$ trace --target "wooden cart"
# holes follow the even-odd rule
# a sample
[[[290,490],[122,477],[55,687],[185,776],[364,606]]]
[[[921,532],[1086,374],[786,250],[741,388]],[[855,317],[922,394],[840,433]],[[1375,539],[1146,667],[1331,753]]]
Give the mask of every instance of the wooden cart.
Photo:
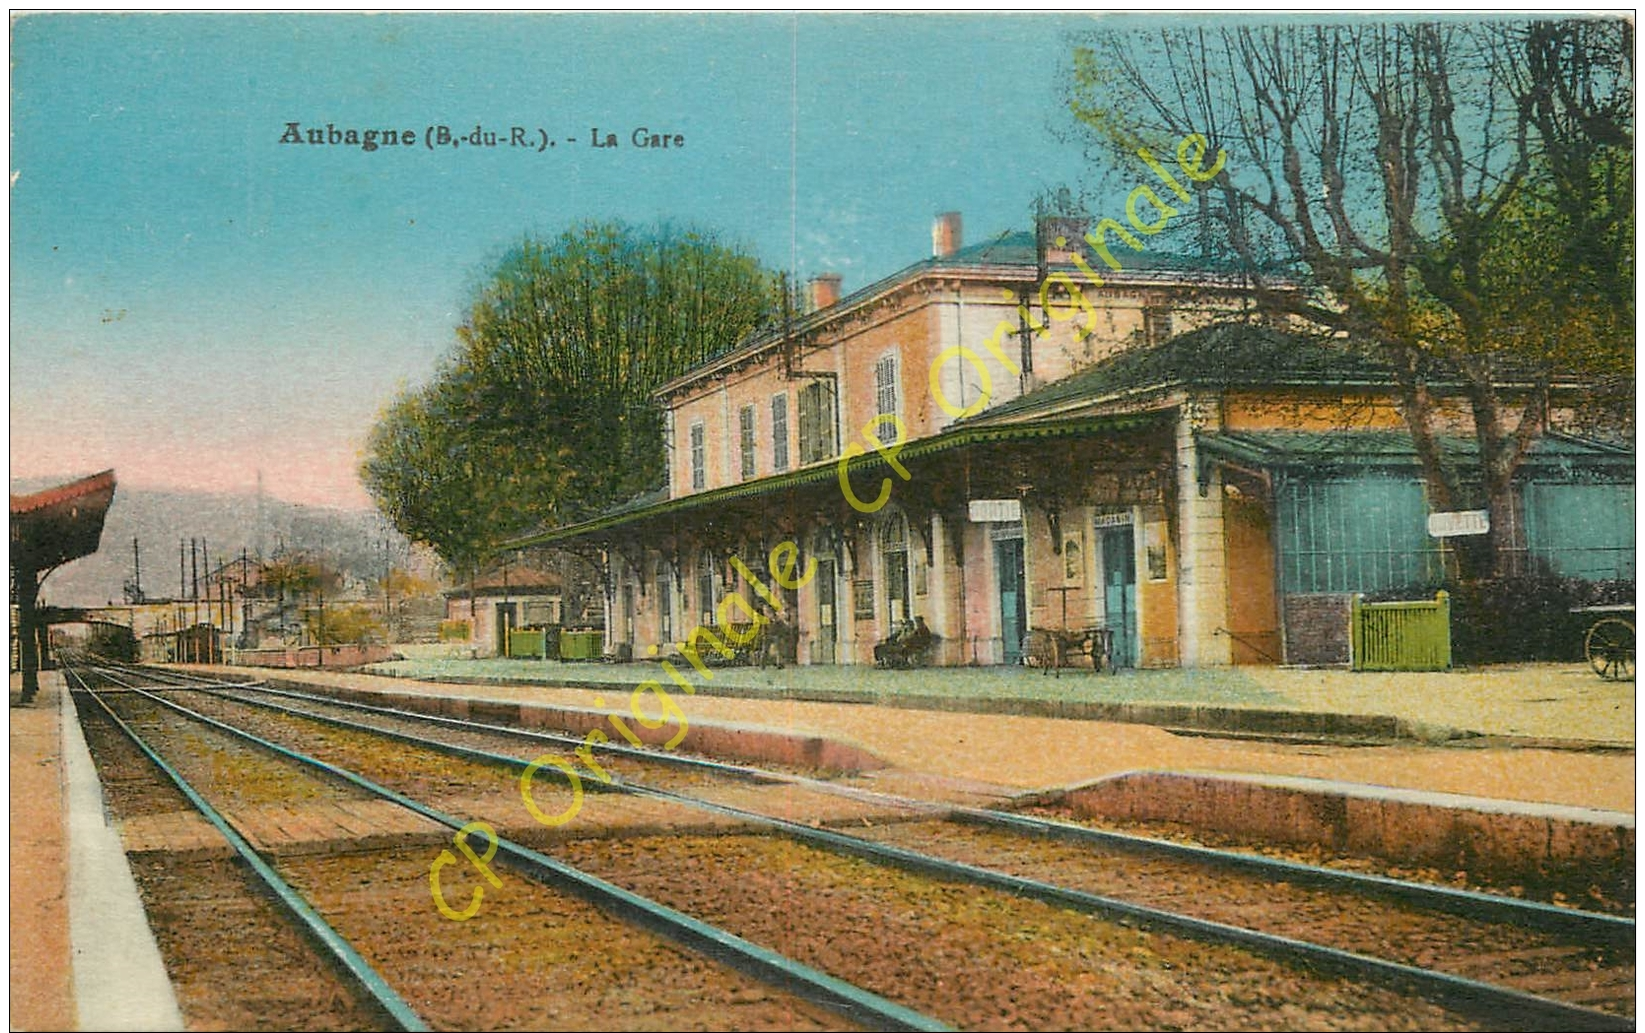
[[[1113,673],[1112,650],[1112,632],[1101,624],[1075,629],[1057,629],[1043,628],[1030,631],[1022,643],[1022,659],[1026,666],[1039,668],[1046,673],[1057,672],[1060,678],[1060,668],[1069,666],[1068,661],[1074,655],[1090,656],[1093,671],[1106,669]]]
[[[1068,665],[1067,660],[1076,654],[1090,657],[1093,671],[1105,669],[1114,672],[1112,631],[1101,623],[1079,628],[1067,628],[1067,593],[1079,590],[1076,585],[1050,587],[1047,591],[1061,593],[1063,627],[1034,629],[1027,634],[1021,645],[1021,660],[1025,666],[1039,668],[1045,673],[1056,672],[1059,678],[1061,668]]]
[[[1609,680],[1633,680],[1635,659],[1635,607],[1632,603],[1578,608],[1574,612],[1592,615],[1596,618],[1586,631],[1584,638],[1584,654],[1591,668],[1602,678]]]

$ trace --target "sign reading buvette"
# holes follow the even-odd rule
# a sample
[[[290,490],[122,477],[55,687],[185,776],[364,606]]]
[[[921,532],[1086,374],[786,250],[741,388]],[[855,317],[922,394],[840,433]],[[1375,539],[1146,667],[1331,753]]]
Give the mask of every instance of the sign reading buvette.
[[[1433,538],[1454,537],[1489,534],[1490,528],[1488,510],[1468,510],[1470,511],[1434,512],[1429,514],[1427,520],[1428,533]]]

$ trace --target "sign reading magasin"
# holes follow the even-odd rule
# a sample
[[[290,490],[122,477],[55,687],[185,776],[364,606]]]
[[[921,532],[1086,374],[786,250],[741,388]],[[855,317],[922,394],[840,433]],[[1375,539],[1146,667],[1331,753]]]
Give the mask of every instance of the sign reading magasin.
[[[1017,499],[973,499],[968,502],[968,514],[970,522],[979,523],[1006,522],[1020,522],[1022,518],[1021,513],[1021,502]]]
[[[1427,525],[1429,535],[1438,538],[1488,534],[1490,529],[1488,510],[1469,510],[1470,511],[1435,512],[1428,515]]]

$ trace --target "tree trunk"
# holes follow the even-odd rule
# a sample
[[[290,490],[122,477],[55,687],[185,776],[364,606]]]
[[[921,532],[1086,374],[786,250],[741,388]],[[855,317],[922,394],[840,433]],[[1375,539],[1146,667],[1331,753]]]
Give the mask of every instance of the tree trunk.
[[[1517,523],[1515,511],[1516,500],[1512,477],[1504,478],[1491,479],[1486,486],[1486,502],[1490,518],[1490,528],[1484,542],[1485,553],[1484,562],[1490,576],[1500,578],[1524,573],[1514,561],[1517,554],[1517,543],[1512,529]]]
[[[1488,370],[1469,369],[1470,378],[1473,382],[1472,408],[1480,454],[1482,489],[1490,517],[1490,530],[1485,539],[1482,572],[1494,577],[1504,577],[1518,572],[1513,562],[1520,544],[1512,530],[1517,526],[1514,478],[1526,454],[1547,426],[1546,385],[1539,385],[1520,413],[1517,427],[1509,430],[1506,408],[1491,382]]]
[[[1437,433],[1438,415],[1433,399],[1418,369],[1420,355],[1415,348],[1406,348],[1391,356],[1401,396],[1401,407],[1421,469],[1431,512],[1455,510],[1461,502],[1461,494],[1452,472],[1446,468]],[[1450,540],[1461,580],[1473,580],[1492,568],[1488,543],[1473,537],[1458,537]]]

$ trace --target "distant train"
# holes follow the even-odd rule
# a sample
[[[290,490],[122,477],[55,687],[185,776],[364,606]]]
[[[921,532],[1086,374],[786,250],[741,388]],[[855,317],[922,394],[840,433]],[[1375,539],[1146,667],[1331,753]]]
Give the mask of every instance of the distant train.
[[[123,624],[94,622],[90,624],[90,632],[86,647],[89,653],[108,660],[130,663],[137,661],[139,652],[137,639],[131,627]]]
[[[175,631],[151,633],[143,636],[141,652],[143,661],[173,663],[201,663],[218,664],[223,662],[221,635],[220,630],[211,624],[202,623]]]
[[[59,664],[58,657],[65,651],[93,655],[107,660],[130,663],[138,659],[139,649],[137,640],[130,626],[101,620],[70,619],[63,623],[50,625],[40,653],[40,669],[55,669]],[[18,665],[17,644],[13,641],[12,669],[16,670]],[[62,615],[65,611],[47,610],[48,615]]]

